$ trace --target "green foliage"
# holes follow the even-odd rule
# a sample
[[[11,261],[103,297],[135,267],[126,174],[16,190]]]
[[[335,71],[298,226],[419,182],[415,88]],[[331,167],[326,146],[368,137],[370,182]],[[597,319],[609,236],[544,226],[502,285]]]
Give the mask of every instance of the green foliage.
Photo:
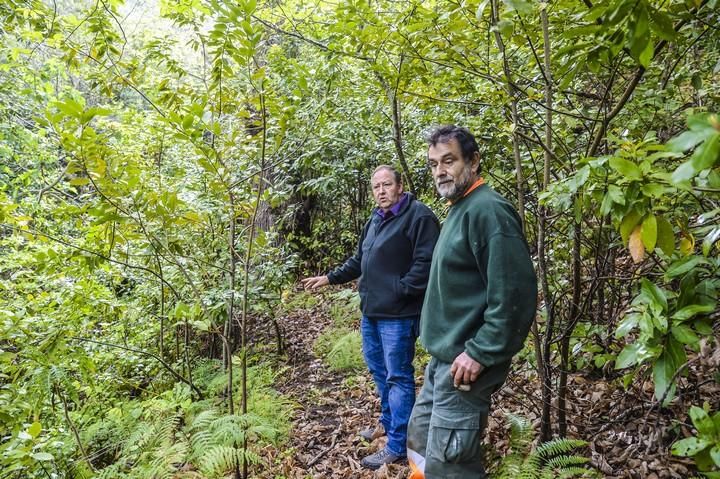
[[[351,289],[344,289],[332,294],[329,312],[335,326],[340,327],[347,327],[357,322],[360,306],[360,299],[359,294]]]
[[[326,362],[331,369],[338,371],[358,371],[363,369],[365,365],[362,353],[362,343],[360,333],[352,326],[357,323],[359,307],[359,295],[351,289],[345,289],[332,294],[332,301],[329,309],[329,313],[333,321],[333,325],[326,329],[315,341],[313,348],[315,354]]]
[[[616,360],[615,368],[624,368],[648,363],[652,364],[656,398],[667,404],[674,397],[677,379],[683,372],[687,358],[685,348],[699,352],[701,338],[713,336],[713,321],[709,314],[716,310],[718,294],[714,272],[720,264],[716,259],[690,256],[671,263],[665,273],[666,278],[674,280],[679,290],[670,291],[660,287],[646,279],[642,279],[640,292],[633,300],[631,309],[619,325],[616,333],[618,337],[626,337],[632,330],[638,330],[635,340],[623,348]]]
[[[332,347],[325,357],[325,358],[331,369],[341,371],[353,370],[355,371],[363,369],[365,365],[362,354],[361,335],[356,331],[352,331],[341,336],[334,342]]]
[[[317,356],[322,358],[328,365],[331,369],[339,371],[354,371],[361,370],[364,366],[364,362],[362,354],[361,339],[359,332],[342,327],[338,328],[331,328],[322,333],[315,342],[313,348]]]
[[[493,477],[500,479],[538,479],[592,477],[599,477],[598,472],[587,467],[588,458],[571,453],[588,444],[584,441],[564,438],[558,438],[542,444],[532,450],[533,431],[529,421],[519,416],[508,414],[507,417],[511,425],[510,447],[512,452],[502,458]]]
[[[708,478],[720,478],[720,412],[711,413],[707,403],[702,408],[693,405],[688,413],[696,430],[695,436],[679,440],[672,445],[672,454],[680,456],[693,457],[700,471]]]

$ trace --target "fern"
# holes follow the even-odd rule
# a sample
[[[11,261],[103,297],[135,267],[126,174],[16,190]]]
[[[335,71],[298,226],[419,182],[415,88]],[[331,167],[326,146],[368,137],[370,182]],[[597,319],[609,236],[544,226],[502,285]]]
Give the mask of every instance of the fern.
[[[528,420],[522,417],[509,414],[508,419],[511,425],[510,447],[513,451],[502,459],[497,473],[493,477],[500,479],[549,479],[587,477],[599,477],[597,472],[587,467],[588,459],[582,456],[570,454],[575,450],[586,445],[584,441],[574,439],[558,438],[542,444],[532,451],[532,444],[533,430]]]
[[[244,449],[247,439],[252,438],[254,443],[256,439],[267,440],[275,438],[279,431],[263,422],[263,418],[252,414],[242,415],[221,415],[217,410],[206,410],[197,415],[189,427],[191,452],[189,458],[192,463],[197,465],[203,474],[210,478],[220,477],[242,466],[243,460],[250,464],[260,463],[260,457],[254,452]]]

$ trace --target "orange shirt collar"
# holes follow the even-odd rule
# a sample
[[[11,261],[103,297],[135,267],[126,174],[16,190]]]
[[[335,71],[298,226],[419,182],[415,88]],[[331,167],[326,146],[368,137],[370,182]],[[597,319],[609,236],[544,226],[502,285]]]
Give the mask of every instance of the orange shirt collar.
[[[485,183],[483,177],[479,177],[464,193],[462,197],[463,198],[469,195],[473,190],[482,185]],[[455,203],[451,201],[448,201],[449,206]]]

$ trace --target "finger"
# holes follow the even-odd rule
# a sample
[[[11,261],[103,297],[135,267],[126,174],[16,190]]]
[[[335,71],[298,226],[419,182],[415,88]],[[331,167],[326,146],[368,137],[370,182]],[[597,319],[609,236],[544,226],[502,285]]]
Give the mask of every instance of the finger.
[[[454,383],[459,385],[464,383],[463,376],[464,378],[464,370],[461,368],[457,368],[459,369],[455,372],[454,379]]]

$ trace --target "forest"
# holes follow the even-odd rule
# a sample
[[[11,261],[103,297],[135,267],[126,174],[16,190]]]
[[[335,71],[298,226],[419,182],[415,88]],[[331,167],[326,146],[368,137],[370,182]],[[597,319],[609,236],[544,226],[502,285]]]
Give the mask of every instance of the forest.
[[[467,126],[479,139],[482,176],[519,211],[538,280],[538,306],[531,332],[503,388],[496,393],[485,439],[485,460],[491,478],[720,478],[720,0],[3,0],[0,9],[0,477],[9,479],[132,478],[406,478],[408,467],[397,463],[374,472],[359,468],[359,457],[381,445],[357,441],[354,432],[378,414],[378,399],[361,353],[357,289],[352,284],[306,293],[298,280],[327,272],[351,255],[374,204],[369,185],[370,174],[382,163],[402,171],[404,185],[443,219],[448,205],[437,195],[429,169],[425,133],[438,124]],[[430,356],[419,347],[415,360],[418,383]]]

